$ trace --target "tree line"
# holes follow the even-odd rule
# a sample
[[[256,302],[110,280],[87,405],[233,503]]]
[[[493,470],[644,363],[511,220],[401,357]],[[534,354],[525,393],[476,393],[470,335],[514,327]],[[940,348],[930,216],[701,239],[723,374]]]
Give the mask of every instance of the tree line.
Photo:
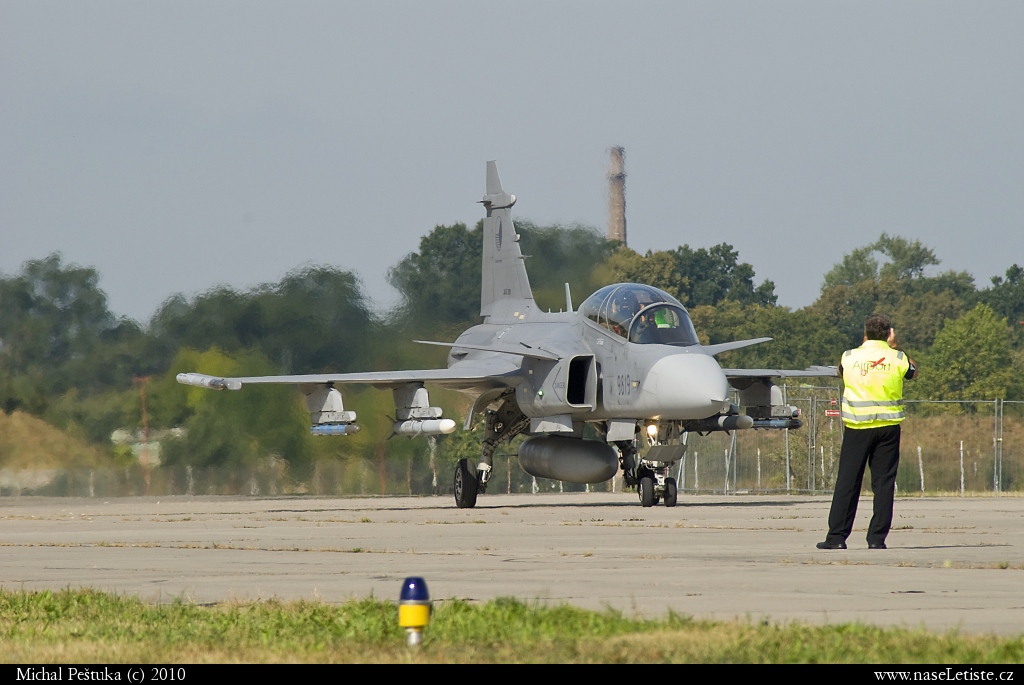
[[[346,388],[345,406],[358,412],[364,431],[346,439],[311,438],[298,394],[290,387],[249,387],[243,392],[216,393],[178,385],[173,376],[185,370],[224,375],[288,374],[443,367],[445,351],[411,342],[417,336],[450,341],[466,327],[478,323],[482,225],[437,225],[412,251],[389,270],[388,279],[401,295],[400,305],[387,312],[373,311],[355,273],[324,265],[299,268],[278,281],[243,291],[224,286],[193,296],[177,294],[168,298],[144,324],[110,312],[95,269],[65,263],[59,253],[25,263],[18,274],[0,277],[0,409],[31,413],[58,428],[109,450],[115,460],[132,458],[109,442],[113,430],[141,428],[144,396],[149,429],[186,428],[162,446],[164,463],[236,467],[268,459],[283,460],[297,475],[323,459],[356,459],[372,465],[423,454],[420,442],[387,438],[393,409],[390,393],[364,388]],[[891,314],[905,348],[921,366],[921,380],[907,386],[908,397],[940,399],[1024,399],[1024,270],[1015,263],[981,289],[967,272],[942,271],[935,252],[918,241],[887,235],[846,255],[826,273],[816,302],[798,310],[779,305],[772,281],[756,282],[754,270],[729,244],[636,253],[583,226],[540,226],[520,220],[521,244],[538,305],[555,311],[565,307],[563,283],[569,282],[576,304],[602,285],[625,281],[644,282],[669,292],[687,307],[704,344],[769,335],[775,341],[720,355],[723,367],[799,368],[810,364],[836,364],[842,351],[860,344],[864,317],[878,311]],[[444,460],[473,455],[478,436],[458,433],[437,439],[437,457]],[[431,397],[453,415],[466,411],[466,400],[456,393],[434,390]]]

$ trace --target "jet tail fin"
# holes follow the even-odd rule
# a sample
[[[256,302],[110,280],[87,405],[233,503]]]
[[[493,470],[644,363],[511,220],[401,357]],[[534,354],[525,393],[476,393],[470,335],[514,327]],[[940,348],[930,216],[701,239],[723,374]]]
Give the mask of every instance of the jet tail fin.
[[[495,161],[487,161],[486,194],[481,201],[486,209],[486,217],[483,222],[483,234],[481,316],[503,316],[513,314],[521,320],[527,312],[536,309],[524,262],[510,211],[516,200],[515,196],[505,192],[502,188]]]

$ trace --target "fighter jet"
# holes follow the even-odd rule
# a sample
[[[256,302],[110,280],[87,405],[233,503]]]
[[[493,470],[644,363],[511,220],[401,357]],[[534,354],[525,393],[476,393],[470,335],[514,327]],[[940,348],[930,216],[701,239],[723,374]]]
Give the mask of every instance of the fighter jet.
[[[474,401],[462,423],[463,430],[470,430],[480,414],[486,428],[481,455],[474,467],[466,458],[458,462],[454,475],[454,497],[457,508],[472,508],[487,489],[495,446],[524,432],[533,436],[519,444],[518,464],[530,475],[574,483],[597,483],[612,479],[621,468],[626,484],[636,487],[642,507],[677,505],[677,487],[669,469],[685,455],[685,432],[737,431],[754,428],[785,429],[801,427],[798,409],[784,404],[775,377],[836,376],[836,367],[812,367],[802,370],[722,369],[715,359],[718,353],[772,340],[768,337],[702,346],[685,307],[668,293],[644,284],[622,283],[599,288],[574,311],[567,283],[565,312],[542,312],[535,303],[511,214],[516,197],[503,191],[495,162],[487,162],[480,312],[485,321],[464,331],[454,342],[416,341],[450,348],[446,369],[226,378],[196,373],[178,374],[178,383],[214,389],[240,390],[250,384],[296,384],[304,397],[313,435],[348,435],[358,431],[355,412],[345,410],[340,386],[362,383],[392,390],[395,403],[394,435],[451,434],[458,425],[430,403],[426,384],[452,388],[468,394]],[[583,438],[584,425],[593,425],[600,440]],[[730,386],[738,391],[738,405],[730,402]]]

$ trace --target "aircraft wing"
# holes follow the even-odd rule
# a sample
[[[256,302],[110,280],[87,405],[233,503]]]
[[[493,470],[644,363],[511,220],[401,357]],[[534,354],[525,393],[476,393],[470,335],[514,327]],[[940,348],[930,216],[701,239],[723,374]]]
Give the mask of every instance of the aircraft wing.
[[[416,340],[412,342],[423,344],[447,347],[455,349],[462,349],[491,352],[516,356],[527,357],[550,361],[559,361],[560,357],[555,354],[529,346],[521,342],[517,345],[501,345],[497,344],[487,345],[479,345],[463,343],[452,343],[431,341]]]
[[[483,360],[472,360],[458,363],[447,369],[440,369],[339,373],[246,377],[218,377],[195,373],[179,373],[176,380],[180,383],[213,389],[240,390],[244,385],[257,384],[292,384],[296,385],[351,384],[363,384],[381,388],[391,388],[417,382],[431,383],[444,387],[463,390],[475,389],[482,390],[516,385],[519,366],[510,360],[496,357]]]
[[[837,367],[831,366],[812,366],[802,370],[780,369],[722,369],[729,379],[737,378],[777,378],[800,377],[838,377]]]
[[[726,351],[738,349],[766,342],[771,341],[772,337],[763,337],[759,338],[701,346],[706,353],[713,356]]]

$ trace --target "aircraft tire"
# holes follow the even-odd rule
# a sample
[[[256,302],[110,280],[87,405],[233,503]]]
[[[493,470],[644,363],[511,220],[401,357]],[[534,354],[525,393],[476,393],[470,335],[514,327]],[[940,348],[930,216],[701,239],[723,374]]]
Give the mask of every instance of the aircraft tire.
[[[453,489],[457,508],[472,508],[476,505],[478,490],[478,483],[473,472],[470,470],[467,459],[460,459],[457,464],[454,477]]]
[[[638,487],[638,493],[642,507],[648,508],[653,506],[655,502],[654,491],[654,483],[652,478],[648,476],[644,476],[639,480]]]
[[[677,484],[674,478],[669,477],[665,479],[665,484],[664,503],[665,507],[675,507],[677,503]]]

